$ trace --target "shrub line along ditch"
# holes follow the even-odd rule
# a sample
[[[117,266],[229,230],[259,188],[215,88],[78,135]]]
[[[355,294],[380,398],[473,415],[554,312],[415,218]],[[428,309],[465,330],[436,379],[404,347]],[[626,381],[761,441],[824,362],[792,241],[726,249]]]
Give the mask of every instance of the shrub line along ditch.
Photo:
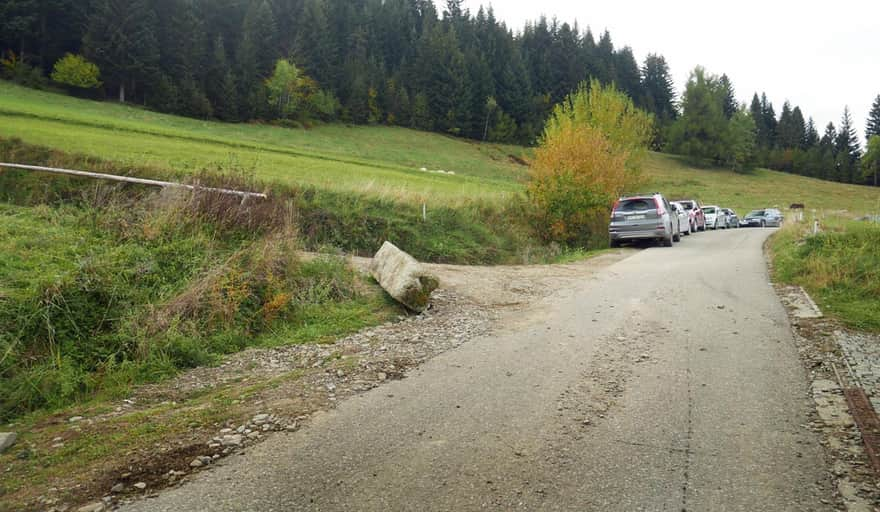
[[[67,169],[0,162],[0,168],[4,167],[9,168],[36,171],[98,179],[161,187],[180,188],[198,192],[208,192],[240,196],[244,199],[254,197],[265,199],[268,197],[265,193],[260,193],[194,185],[172,182],[147,179]]]

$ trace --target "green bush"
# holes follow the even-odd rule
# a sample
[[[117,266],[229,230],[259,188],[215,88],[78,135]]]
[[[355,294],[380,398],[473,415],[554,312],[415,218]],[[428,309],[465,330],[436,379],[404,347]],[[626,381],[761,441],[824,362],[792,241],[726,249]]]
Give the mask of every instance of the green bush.
[[[68,53],[56,62],[50,77],[54,82],[71,87],[83,89],[94,89],[101,86],[100,73],[98,66],[79,55],[75,55]]]

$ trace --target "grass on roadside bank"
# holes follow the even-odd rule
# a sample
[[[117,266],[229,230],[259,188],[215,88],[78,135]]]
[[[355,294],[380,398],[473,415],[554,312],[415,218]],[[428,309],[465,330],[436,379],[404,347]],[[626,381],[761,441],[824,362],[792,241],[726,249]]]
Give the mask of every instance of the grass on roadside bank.
[[[849,327],[876,332],[880,332],[880,249],[880,224],[839,218],[827,218],[823,224],[823,231],[816,235],[809,234],[810,227],[804,224],[789,223],[770,240],[776,281],[803,286],[815,299],[825,313],[839,320]]]
[[[295,256],[302,250],[370,256],[387,239],[424,261],[467,264],[527,263],[561,261],[579,257],[558,247],[542,245],[532,231],[522,204],[499,205],[474,203],[428,210],[425,219],[420,208],[372,197],[345,195],[318,189],[260,183],[242,171],[219,169],[188,178],[167,170],[129,166],[0,138],[0,159],[23,160],[36,164],[173,180],[194,179],[208,185],[269,192],[270,200],[241,204],[238,198],[213,194],[175,194],[144,187],[14,170],[0,170],[0,257],[0,419],[43,408],[54,409],[101,393],[117,394],[132,384],[159,380],[183,368],[209,364],[219,356],[256,344],[275,344],[328,339],[378,321],[390,308],[381,299],[361,291],[372,287],[335,258],[301,261]]]
[[[540,263],[552,261],[562,252],[560,248],[546,247],[539,241],[529,220],[529,208],[524,198],[518,195],[503,203],[461,200],[456,206],[428,205],[425,218],[421,205],[371,195],[347,194],[309,186],[301,187],[277,182],[269,183],[249,179],[250,186],[291,203],[296,214],[293,220],[299,230],[303,249],[313,251],[331,248],[361,256],[372,256],[385,240],[390,240],[420,260],[441,263],[474,264]],[[143,166],[127,165],[82,154],[69,153],[0,137],[0,160],[27,162],[32,164],[176,181],[192,180],[192,176],[186,172]],[[96,185],[96,181],[21,171],[0,170],[0,199],[21,204],[55,203],[81,199],[85,195],[89,195]],[[253,176],[253,172],[234,167],[213,167],[196,175],[204,179],[231,173]]]
[[[158,381],[182,369],[214,363],[218,357],[256,345],[327,341],[391,317],[399,311],[339,258],[329,256],[302,262],[298,256],[302,246],[287,204],[273,202],[247,207],[236,198],[209,194],[123,193],[118,188],[97,186],[89,200],[30,206],[0,203],[0,419],[7,420],[38,409],[52,410],[96,396],[117,396],[133,384]]]

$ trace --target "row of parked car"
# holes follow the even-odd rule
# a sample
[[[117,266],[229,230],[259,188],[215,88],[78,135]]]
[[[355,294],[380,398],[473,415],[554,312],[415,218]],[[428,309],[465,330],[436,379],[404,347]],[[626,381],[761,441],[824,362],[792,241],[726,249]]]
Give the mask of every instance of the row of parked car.
[[[669,248],[683,237],[700,231],[746,227],[779,227],[783,221],[783,215],[778,209],[770,208],[753,211],[741,219],[734,210],[713,205],[704,205],[697,199],[685,199],[669,202],[660,192],[647,195],[621,197],[613,206],[609,228],[611,246],[616,247],[627,241],[648,240],[658,240]]]

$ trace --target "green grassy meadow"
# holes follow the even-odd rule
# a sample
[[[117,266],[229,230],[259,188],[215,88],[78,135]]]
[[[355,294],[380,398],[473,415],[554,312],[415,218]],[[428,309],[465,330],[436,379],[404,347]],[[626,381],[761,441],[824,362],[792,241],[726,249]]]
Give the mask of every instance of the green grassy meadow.
[[[763,169],[757,169],[745,174],[717,168],[696,168],[680,157],[662,154],[652,154],[644,170],[650,181],[650,186],[672,198],[697,197],[705,203],[732,208],[742,215],[753,209],[776,207],[784,211],[793,203],[803,203],[808,213],[813,209],[861,215],[871,212],[880,212],[880,189],[862,186],[836,183]]]
[[[471,200],[500,201],[519,191],[527,169],[513,160],[523,155],[524,148],[492,144],[477,144],[439,135],[400,128],[326,125],[306,130],[255,124],[228,124],[202,121],[156,113],[134,107],[84,100],[24,88],[0,81],[0,136],[19,138],[31,144],[47,146],[67,152],[94,156],[124,164],[194,172],[206,168],[232,165],[254,170],[260,179],[284,183],[311,186],[343,193],[361,193],[410,202],[449,205]],[[456,175],[422,172],[421,169],[452,171]]]
[[[324,125],[308,129],[293,129],[261,124],[227,124],[166,115],[131,106],[83,100],[0,82],[0,137],[18,137],[25,142],[132,166],[192,172],[219,167],[249,168],[262,180],[391,200],[400,203],[457,206],[470,202],[503,204],[523,191],[528,169],[520,161],[528,158],[529,150],[523,147],[479,143],[397,127]],[[880,210],[880,191],[867,187],[839,184],[761,169],[744,175],[721,169],[697,168],[676,157],[650,153],[646,164],[647,188],[665,193],[671,197],[698,197],[705,202],[730,207],[741,211],[770,206],[786,207],[792,203],[805,203],[808,209],[843,210],[859,213]],[[454,171],[455,175],[423,172],[419,169]]]

